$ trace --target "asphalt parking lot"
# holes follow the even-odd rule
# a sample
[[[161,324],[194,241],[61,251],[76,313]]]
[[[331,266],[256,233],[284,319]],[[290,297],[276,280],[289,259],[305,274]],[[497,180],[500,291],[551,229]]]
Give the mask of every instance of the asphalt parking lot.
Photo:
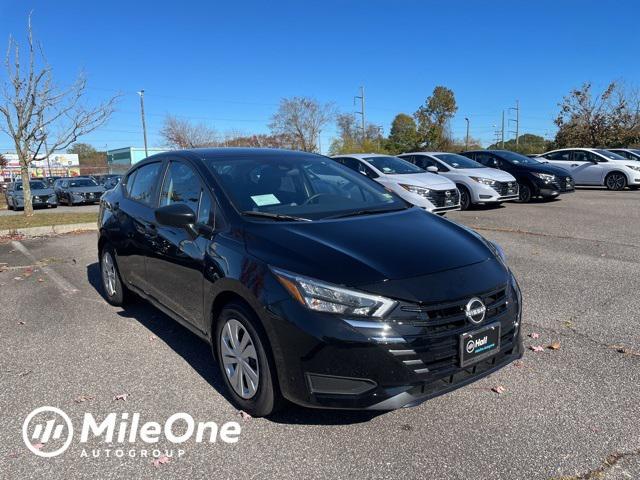
[[[2,478],[150,478],[154,477],[287,478],[588,479],[640,479],[640,247],[640,192],[582,189],[557,201],[455,212],[448,217],[472,227],[503,246],[523,290],[525,346],[543,346],[543,351],[527,350],[523,360],[469,386],[415,407],[381,414],[309,410],[293,407],[268,419],[243,419],[223,395],[220,375],[210,359],[208,346],[148,304],[139,301],[124,309],[109,306],[100,296],[95,232],[60,237],[0,242],[0,312],[0,470]],[[145,420],[163,421],[175,412],[187,412],[197,421],[238,421],[243,428],[238,444],[190,442],[181,445],[184,455],[171,457],[168,463],[154,465],[150,458],[82,457],[82,446],[75,441],[62,456],[41,459],[27,450],[22,439],[22,422],[33,409],[45,405],[60,407],[78,424],[86,411],[98,418],[112,412],[139,412]],[[491,390],[503,386],[502,394]],[[86,448],[101,448],[88,442]]]
[[[36,214],[45,213],[76,213],[97,212],[99,208],[98,204],[92,204],[90,205],[82,205],[70,206],[60,205],[56,208],[38,208],[34,210]],[[21,215],[24,213],[21,211],[12,210],[4,209],[0,209],[0,216],[7,215]]]

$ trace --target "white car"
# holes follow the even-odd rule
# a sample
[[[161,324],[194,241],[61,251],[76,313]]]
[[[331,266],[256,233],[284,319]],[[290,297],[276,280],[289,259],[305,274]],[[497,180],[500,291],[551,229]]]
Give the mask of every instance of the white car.
[[[473,204],[499,203],[506,201],[519,200],[518,183],[512,175],[505,171],[487,167],[464,156],[453,153],[441,152],[414,152],[400,155],[398,157],[406,160],[426,170],[432,167],[437,169],[438,174],[447,178],[454,182],[460,192],[461,200],[461,209],[466,210]]]
[[[332,157],[336,161],[378,182],[410,203],[433,213],[442,213],[448,211],[460,209],[460,194],[455,185],[451,180],[433,173],[428,172],[408,162],[397,157],[380,154],[371,153],[367,154],[345,154]]]
[[[611,152],[618,154],[627,159],[631,160],[640,161],[640,149],[635,148],[614,148],[612,149],[607,149]]]
[[[596,185],[605,186],[610,190],[622,190],[627,186],[634,189],[640,188],[640,162],[630,160],[608,150],[591,148],[568,148],[548,152],[540,155],[537,160],[560,167],[568,171],[574,179],[576,185]]]

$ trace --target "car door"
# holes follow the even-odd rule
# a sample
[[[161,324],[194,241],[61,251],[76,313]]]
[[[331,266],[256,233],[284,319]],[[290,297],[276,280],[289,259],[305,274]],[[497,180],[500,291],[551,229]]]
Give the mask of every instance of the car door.
[[[585,185],[600,185],[603,183],[604,173],[604,169],[597,156],[591,152],[583,150],[574,150],[571,152],[570,167],[570,171],[574,179],[576,184]]]
[[[203,309],[204,259],[210,235],[199,235],[195,237],[184,228],[161,225],[154,220],[156,235],[155,248],[147,258],[147,272],[150,278],[151,294],[165,306],[188,322],[202,330]],[[199,216],[198,221],[203,227],[209,227],[209,214],[213,201],[202,179],[192,166],[180,159],[171,159],[168,164],[160,190],[158,207],[179,203],[186,204]],[[211,229],[205,228],[205,233]]]
[[[159,161],[142,165],[128,174],[124,188],[125,195],[120,202],[115,214],[118,218],[121,234],[116,244],[117,262],[125,281],[149,294],[150,288],[149,276],[146,269],[146,257],[154,250],[156,238],[154,214],[158,187],[161,177],[163,162]]]

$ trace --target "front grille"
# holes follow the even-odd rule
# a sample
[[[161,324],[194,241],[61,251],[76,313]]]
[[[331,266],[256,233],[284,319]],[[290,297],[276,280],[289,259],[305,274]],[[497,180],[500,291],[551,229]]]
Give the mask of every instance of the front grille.
[[[459,205],[460,199],[459,193],[457,189],[450,190],[430,190],[426,197],[436,208],[440,208],[453,207]]]
[[[568,176],[557,176],[552,184],[553,188],[561,192],[574,191],[575,187],[572,177]]]
[[[518,195],[518,186],[517,182],[513,181],[514,182],[496,182],[492,188],[497,191],[500,196],[505,196]]]
[[[465,306],[473,296],[468,296],[457,301],[442,304],[408,305],[401,305],[394,319],[398,323],[406,326],[402,334],[406,345],[389,345],[389,352],[405,352],[401,358],[405,365],[411,366],[415,373],[430,379],[436,379],[450,375],[459,368],[459,339],[461,334],[480,328],[485,325],[496,322],[501,322],[501,352],[511,350],[514,346],[514,324],[517,315],[513,309],[518,307],[509,302],[508,286],[476,295],[486,306],[485,319],[478,325],[472,323],[465,315]],[[399,333],[404,329],[399,326],[392,329]]]

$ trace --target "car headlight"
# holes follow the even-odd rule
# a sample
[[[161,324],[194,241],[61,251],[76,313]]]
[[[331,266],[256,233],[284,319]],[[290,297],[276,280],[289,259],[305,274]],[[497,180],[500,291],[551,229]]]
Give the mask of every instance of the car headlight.
[[[395,307],[397,302],[387,298],[341,287],[300,275],[272,267],[270,267],[275,276],[294,299],[309,309],[321,312],[346,315],[374,317],[383,317]]]
[[[629,168],[636,171],[640,172],[640,166],[630,165],[625,165]]]
[[[430,189],[418,186],[405,184],[400,184],[401,187],[410,192],[419,195],[423,196],[427,196],[430,192],[431,191]]]
[[[489,186],[493,186],[496,185],[496,181],[488,178],[480,177],[475,177],[471,176],[470,178],[475,181],[481,184]]]
[[[532,174],[542,180],[546,183],[550,183],[554,181],[556,179],[555,175],[551,174],[540,173],[532,172]]]

